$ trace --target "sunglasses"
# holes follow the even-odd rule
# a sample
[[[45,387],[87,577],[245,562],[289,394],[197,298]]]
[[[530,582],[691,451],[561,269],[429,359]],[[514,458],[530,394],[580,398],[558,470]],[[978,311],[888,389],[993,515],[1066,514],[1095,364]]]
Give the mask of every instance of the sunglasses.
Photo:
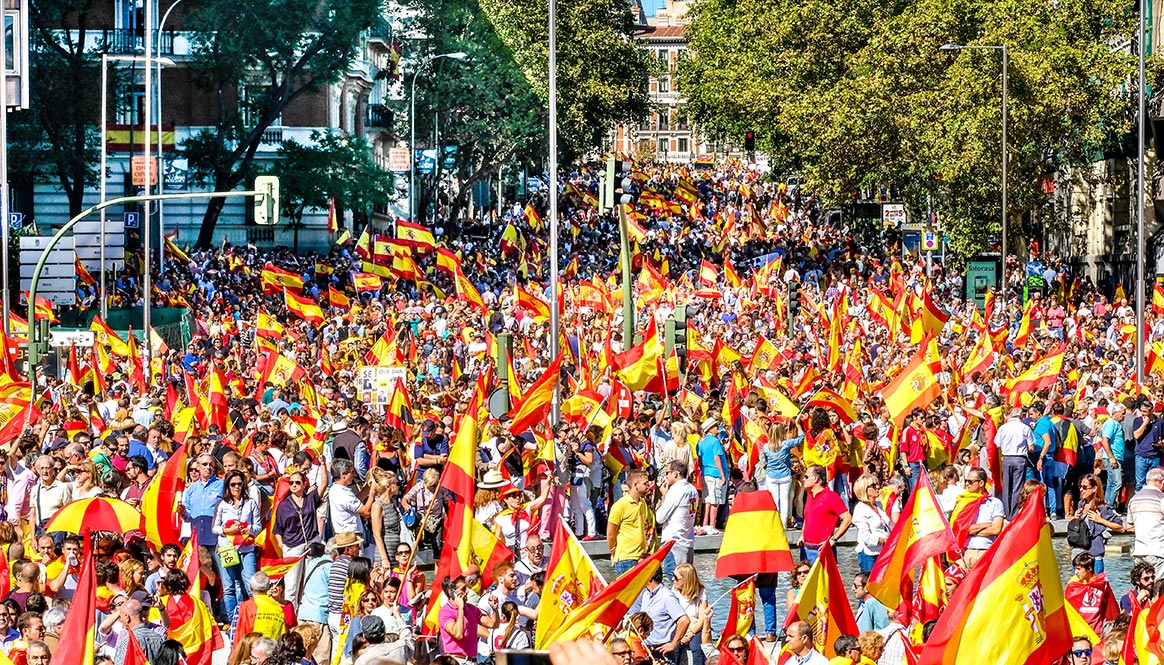
[[[623,650],[621,651],[611,652],[611,656],[612,655],[618,658],[630,658],[634,653],[630,650]]]
[[[229,487],[243,487],[243,483],[235,482],[229,483]]]
[[[1088,648],[1089,649],[1081,649],[1073,650],[1072,653],[1073,656],[1082,658],[1083,657],[1090,657],[1092,654],[1092,649]]]

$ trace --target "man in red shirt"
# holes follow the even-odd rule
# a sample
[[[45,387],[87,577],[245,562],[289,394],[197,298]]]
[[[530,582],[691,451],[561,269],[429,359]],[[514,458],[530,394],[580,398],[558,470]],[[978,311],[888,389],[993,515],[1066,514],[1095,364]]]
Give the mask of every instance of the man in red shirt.
[[[925,434],[922,428],[923,423],[918,420],[918,411],[916,411],[906,418],[905,425],[901,438],[900,454],[902,458],[901,463],[906,472],[910,495],[912,494],[923,470],[923,464],[925,457],[925,450],[924,446]]]
[[[852,524],[852,517],[843,499],[834,491],[828,488],[827,471],[823,466],[813,465],[806,470],[803,484],[806,494],[804,522],[799,548],[802,559],[814,564],[822,547],[834,548],[835,555],[835,545]]]

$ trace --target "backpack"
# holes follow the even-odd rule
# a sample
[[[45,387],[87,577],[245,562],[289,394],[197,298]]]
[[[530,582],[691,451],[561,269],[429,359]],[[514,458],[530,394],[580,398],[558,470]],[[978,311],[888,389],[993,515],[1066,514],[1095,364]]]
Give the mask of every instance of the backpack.
[[[1093,541],[1093,537],[1087,519],[1083,517],[1076,517],[1069,521],[1067,527],[1067,543],[1074,548],[1085,550],[1090,550]]]

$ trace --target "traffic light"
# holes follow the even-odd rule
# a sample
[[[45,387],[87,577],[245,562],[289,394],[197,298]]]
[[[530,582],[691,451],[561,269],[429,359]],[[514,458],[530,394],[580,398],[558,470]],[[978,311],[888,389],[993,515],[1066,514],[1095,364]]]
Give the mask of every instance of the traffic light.
[[[602,185],[600,205],[604,210],[626,203],[630,203],[637,199],[637,187],[629,175],[632,169],[632,162],[619,160],[611,156],[607,161],[605,174],[602,180]]]
[[[755,151],[755,137],[754,132],[749,131],[745,133],[744,145],[745,151],[751,152]]]
[[[258,225],[276,225],[279,220],[279,180],[277,176],[267,175],[260,175],[255,178],[254,189],[257,193],[254,198],[254,222]]]

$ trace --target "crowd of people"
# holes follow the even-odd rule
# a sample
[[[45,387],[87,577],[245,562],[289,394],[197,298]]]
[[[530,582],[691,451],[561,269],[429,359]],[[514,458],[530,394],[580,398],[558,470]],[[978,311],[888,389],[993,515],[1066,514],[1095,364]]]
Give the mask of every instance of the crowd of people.
[[[948,518],[968,525],[945,577],[951,593],[1040,485],[1049,515],[1066,519],[1076,576],[1067,593],[1094,631],[1061,656],[1071,663],[1114,662],[1131,614],[1160,597],[1164,562],[1164,425],[1154,353],[1140,385],[1134,379],[1135,314],[1112,279],[1096,284],[1051,256],[1039,257],[1039,285],[1032,289],[1029,264],[1008,255],[1004,285],[977,303],[967,296],[961,273],[905,255],[883,236],[822,219],[817,201],[730,161],[706,172],[663,164],[639,165],[633,174],[644,194],[629,211],[634,284],[621,284],[618,223],[592,207],[598,181],[585,170],[562,180],[562,292],[549,291],[545,225],[536,206],[514,206],[484,237],[396,243],[365,231],[320,256],[228,246],[168,256],[152,304],[187,306],[196,324],[185,348],[169,348],[150,335],[151,361],[98,324],[95,348],[75,350],[62,376],[40,376],[35,415],[3,442],[5,489],[0,539],[12,580],[0,614],[1,648],[16,665],[46,665],[84,572],[82,539],[44,527],[71,500],[117,496],[147,514],[144,530],[95,537],[98,660],[124,664],[135,642],[151,663],[209,662],[220,647],[233,664],[495,662],[498,651],[534,647],[547,589],[546,568],[559,523],[581,541],[607,540],[613,573],[625,573],[668,541],[672,549],[605,646],[620,664],[758,659],[755,644],[781,642],[798,663],[900,663],[908,643],[925,641],[932,624],[905,625],[899,608],[884,608],[864,587],[910,494],[927,478]],[[795,537],[796,571],[757,578],[756,640],[726,634],[722,651],[714,646],[727,617],[715,616],[693,562],[695,536],[720,533],[737,496],[764,490]],[[860,633],[821,645],[809,624],[777,616],[777,585],[787,583],[788,603],[820,552],[854,537],[858,570],[848,570]],[[466,503],[472,519],[508,551],[500,560],[469,558],[443,577],[441,564],[454,559]],[[902,412],[887,390],[916,357],[925,357],[935,383],[926,400]],[[176,542],[158,543],[151,518],[151,485],[165,485],[167,469],[178,482]],[[1133,532],[1133,579],[1108,581],[1103,571],[1110,536]],[[548,380],[563,417],[553,426],[545,408],[516,429],[515,418]],[[453,484],[458,452],[472,441],[469,499]],[[634,289],[636,339],[625,338],[621,289]],[[1027,391],[1015,383],[1053,356],[1059,363]],[[551,344],[548,306],[560,302],[562,336]],[[665,350],[645,373],[639,362],[652,343]],[[129,294],[138,286],[132,267],[116,278]],[[1151,333],[1164,333],[1164,317],[1149,312]],[[388,383],[366,367],[398,368]]]

